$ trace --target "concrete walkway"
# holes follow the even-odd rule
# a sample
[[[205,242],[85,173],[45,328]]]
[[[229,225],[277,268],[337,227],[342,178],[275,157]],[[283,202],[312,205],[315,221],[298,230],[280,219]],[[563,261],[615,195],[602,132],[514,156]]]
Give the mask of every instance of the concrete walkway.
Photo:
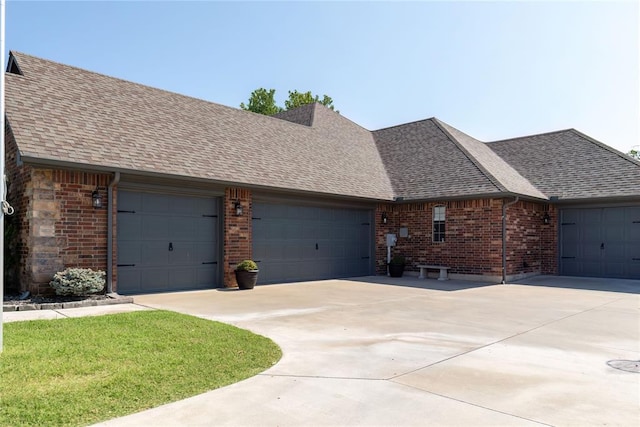
[[[233,324],[270,337],[282,347],[284,356],[277,365],[251,379],[184,400],[100,424],[104,426],[254,425],[269,426],[310,425],[640,425],[640,374],[610,368],[606,362],[615,359],[640,361],[640,281],[539,277],[511,285],[475,285],[465,282],[369,277],[358,280],[342,280],[263,286],[250,291],[219,290],[136,296],[135,303],[148,307],[168,309]]]

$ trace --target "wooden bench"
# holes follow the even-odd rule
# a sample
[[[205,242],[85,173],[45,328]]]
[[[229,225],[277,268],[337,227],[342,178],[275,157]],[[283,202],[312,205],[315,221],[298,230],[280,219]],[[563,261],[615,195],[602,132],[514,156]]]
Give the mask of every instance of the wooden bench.
[[[417,265],[418,268],[420,268],[420,274],[418,278],[423,279],[427,277],[426,272],[426,270],[439,270],[439,275],[438,280],[449,280],[448,275],[448,270],[450,267],[430,265]]]

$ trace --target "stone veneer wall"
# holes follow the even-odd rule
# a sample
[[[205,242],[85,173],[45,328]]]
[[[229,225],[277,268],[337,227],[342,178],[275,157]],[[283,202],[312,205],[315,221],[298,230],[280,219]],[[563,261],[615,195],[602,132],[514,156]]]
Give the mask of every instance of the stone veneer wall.
[[[226,188],[223,202],[224,210],[224,250],[223,261],[224,287],[231,287],[237,286],[235,278],[234,269],[236,264],[243,260],[252,258],[252,194],[250,190],[238,188]],[[241,202],[243,209],[243,214],[240,216],[236,216],[234,204],[237,201]]]
[[[93,209],[91,195],[96,186],[107,187],[112,175],[52,169],[36,168],[20,164],[13,135],[6,129],[7,148],[6,157],[9,186],[8,199],[15,209],[16,221],[19,228],[18,240],[19,262],[19,288],[23,291],[28,290],[34,295],[52,293],[49,283],[56,272],[68,267],[77,267],[107,270],[107,209]],[[103,191],[105,203],[107,194]]]
[[[502,277],[502,209],[503,199],[478,199],[424,203],[392,204],[379,204],[376,210],[376,270],[378,274],[386,274],[386,233],[394,233],[398,235],[398,242],[392,253],[405,255],[407,261],[407,271],[417,271],[416,265],[421,264],[445,265],[451,267],[450,274]],[[507,275],[534,273],[556,274],[557,263],[555,210],[544,203],[521,202],[507,208]],[[444,242],[432,242],[432,218],[433,206],[446,205],[446,236]],[[550,225],[544,225],[542,218],[547,208],[552,219]],[[408,227],[409,238],[399,237],[400,227]],[[386,225],[382,223],[382,212],[387,213],[388,221]]]

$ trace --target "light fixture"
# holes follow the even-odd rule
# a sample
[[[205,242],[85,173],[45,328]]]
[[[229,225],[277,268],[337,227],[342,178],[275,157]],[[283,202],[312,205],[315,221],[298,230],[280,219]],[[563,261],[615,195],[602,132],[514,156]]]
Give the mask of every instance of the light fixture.
[[[235,215],[238,216],[242,216],[243,212],[243,208],[239,200],[234,202]]]
[[[96,187],[96,188],[92,193],[91,198],[92,196],[92,205],[95,209],[99,209],[103,208],[103,197],[101,193],[100,192],[100,187]]]
[[[551,219],[548,212],[545,212],[544,216],[543,217],[543,223],[545,224],[549,224]]]
[[[388,220],[388,217],[386,212],[382,212],[382,222],[383,224],[387,224]]]

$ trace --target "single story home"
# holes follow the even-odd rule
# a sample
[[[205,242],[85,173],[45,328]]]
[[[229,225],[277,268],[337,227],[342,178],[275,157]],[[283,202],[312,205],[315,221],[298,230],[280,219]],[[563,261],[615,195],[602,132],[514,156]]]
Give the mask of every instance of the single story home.
[[[234,286],[233,265],[244,259],[255,259],[260,267],[259,283],[291,282],[386,273],[388,233],[398,236],[391,253],[405,255],[410,271],[422,264],[447,266],[451,277],[502,281],[538,274],[552,274],[640,279],[640,162],[573,129],[484,143],[435,118],[371,131],[316,103],[269,117],[118,79],[12,51],[6,72],[6,159],[10,202],[16,210],[20,289],[44,293],[54,273],[67,267],[88,267],[107,271],[107,290],[124,294]]]

